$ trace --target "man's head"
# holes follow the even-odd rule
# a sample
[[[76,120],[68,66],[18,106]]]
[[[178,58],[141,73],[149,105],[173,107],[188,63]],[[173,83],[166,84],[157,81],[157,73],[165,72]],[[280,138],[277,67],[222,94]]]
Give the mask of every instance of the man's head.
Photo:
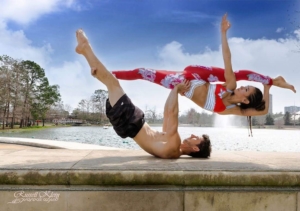
[[[182,154],[188,155],[194,157],[202,158],[206,158],[210,157],[211,149],[211,143],[208,135],[202,135],[202,137],[199,137],[192,134],[189,138],[184,139],[180,147]]]

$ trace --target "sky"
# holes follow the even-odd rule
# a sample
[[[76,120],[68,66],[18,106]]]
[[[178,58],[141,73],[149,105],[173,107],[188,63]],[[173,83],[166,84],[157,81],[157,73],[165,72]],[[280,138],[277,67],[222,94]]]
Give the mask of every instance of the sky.
[[[91,76],[89,67],[84,57],[75,53],[76,42],[75,31],[81,27],[86,33],[97,56],[109,70],[115,70],[122,69],[127,70],[141,67],[180,71],[189,65],[200,65],[224,67],[220,45],[220,32],[219,28],[221,17],[227,12],[228,18],[232,25],[228,33],[228,40],[231,51],[233,70],[248,69],[273,77],[281,75],[298,90],[297,95],[288,90],[272,87],[270,91],[273,96],[273,113],[284,112],[284,106],[300,106],[300,0],[294,0],[119,0],[43,0],[39,1],[27,0],[0,0],[0,55],[7,55],[15,59],[32,60],[43,68],[51,85],[59,85],[63,103],[70,105],[74,110],[82,99],[89,99],[97,88],[107,90],[104,85]],[[161,113],[170,90],[164,88],[146,81],[121,81],[122,87],[135,104],[143,110],[147,108]],[[192,107],[199,112],[204,111],[188,99],[179,96],[180,115]],[[260,83],[238,82],[238,86],[248,84],[263,88]]]

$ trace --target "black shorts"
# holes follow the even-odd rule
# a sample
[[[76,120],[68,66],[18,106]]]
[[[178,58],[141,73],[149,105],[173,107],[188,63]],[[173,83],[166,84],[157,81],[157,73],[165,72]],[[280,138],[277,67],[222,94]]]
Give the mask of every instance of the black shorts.
[[[117,103],[112,107],[109,101],[109,99],[107,99],[106,104],[106,114],[115,131],[120,137],[124,138],[129,137],[134,138],[138,133],[143,126],[145,122],[144,115],[143,111],[141,110],[132,103],[129,97],[125,94],[117,101]]]

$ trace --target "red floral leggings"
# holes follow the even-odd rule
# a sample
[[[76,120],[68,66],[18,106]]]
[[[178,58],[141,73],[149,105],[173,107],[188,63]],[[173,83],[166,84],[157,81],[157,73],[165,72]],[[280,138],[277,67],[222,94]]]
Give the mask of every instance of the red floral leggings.
[[[207,82],[225,82],[224,69],[216,67],[210,67],[195,65],[192,66],[189,66],[184,69],[184,71],[178,72],[174,71],[156,70],[144,68],[139,68],[131,70],[118,70],[112,71],[116,78],[124,80],[134,80],[141,79],[149,81],[171,89],[176,85],[185,79],[190,80],[198,79],[196,80],[203,80]],[[259,82],[266,84],[272,85],[273,83],[272,79],[268,76],[265,76],[255,72],[248,70],[239,70],[234,72],[237,81],[243,80]]]

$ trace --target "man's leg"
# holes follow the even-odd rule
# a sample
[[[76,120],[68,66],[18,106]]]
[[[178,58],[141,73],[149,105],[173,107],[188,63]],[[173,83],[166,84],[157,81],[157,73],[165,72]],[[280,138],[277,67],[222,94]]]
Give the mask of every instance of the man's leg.
[[[88,62],[90,67],[91,67],[92,75],[102,82],[107,87],[108,91],[108,95],[111,106],[114,106],[115,104],[125,93],[119,83],[119,82],[106,68],[98,59],[94,53],[90,44],[86,36],[83,31],[83,30],[80,29],[76,31],[76,36],[78,44],[76,48],[76,53],[81,54],[85,57]]]

